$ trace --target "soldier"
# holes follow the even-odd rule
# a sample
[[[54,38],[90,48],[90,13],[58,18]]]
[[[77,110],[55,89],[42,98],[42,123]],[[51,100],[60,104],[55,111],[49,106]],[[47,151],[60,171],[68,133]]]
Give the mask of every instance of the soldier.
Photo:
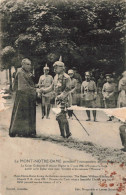
[[[89,72],[85,72],[85,82],[84,80],[81,86],[81,90],[82,102],[82,106],[86,106],[84,107],[91,108],[96,108],[96,104],[97,90],[95,82],[92,80],[90,80],[90,74]],[[91,120],[90,117],[90,110],[86,110],[86,111],[88,118],[86,121],[90,121]],[[93,112],[94,121],[96,122],[96,110],[91,111]],[[84,105],[83,104],[84,102]]]
[[[105,106],[105,108],[114,108],[116,107],[115,100],[115,85],[112,81],[112,79],[111,74],[106,74],[106,81],[107,81],[103,86],[102,92]],[[112,117],[110,116],[108,121],[112,121]]]
[[[46,114],[46,118],[49,119],[50,109],[51,106],[50,101],[52,93],[52,89],[50,88],[49,90],[50,85],[51,86],[53,82],[53,78],[50,74],[49,76],[49,67],[46,65],[43,69],[44,75],[40,76],[39,83],[38,83],[40,90],[40,92],[42,100],[41,104],[42,112],[42,120]]]
[[[77,96],[76,92],[77,86],[77,81],[74,77],[74,72],[71,68],[69,71],[68,69],[68,75],[70,76],[71,80],[71,89],[69,97],[70,101],[70,103],[69,101],[70,105],[77,105]],[[73,111],[71,110],[69,110],[68,113],[69,118],[73,116],[72,115]]]
[[[100,99],[100,107],[103,108],[104,108],[104,104],[102,90],[103,86],[105,82],[105,80],[102,72],[100,75],[100,77],[97,82],[97,87],[98,95]]]
[[[64,63],[60,61],[56,61],[53,65],[56,76],[54,78],[54,89],[56,97],[56,101],[62,102],[61,107],[61,112],[57,115],[56,119],[58,122],[60,128],[61,136],[65,138],[65,137],[67,138],[71,136],[71,131],[70,133],[68,121],[66,117],[66,114],[65,107],[67,107],[68,101],[68,96],[71,88],[70,87],[71,80],[70,79],[69,75],[68,75],[64,72],[65,68],[65,67]],[[66,132],[66,136],[65,134]]]

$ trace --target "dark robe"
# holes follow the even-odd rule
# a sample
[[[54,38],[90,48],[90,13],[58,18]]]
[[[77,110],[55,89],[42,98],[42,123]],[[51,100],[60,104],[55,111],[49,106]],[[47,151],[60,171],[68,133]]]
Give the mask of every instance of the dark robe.
[[[18,136],[23,136],[25,137],[30,136],[34,136],[36,133],[36,91],[35,91],[33,79],[31,74],[27,73],[25,70],[21,69],[17,72],[15,79],[15,80],[14,88],[16,88],[16,94],[13,108],[10,126],[9,130],[9,134],[11,137]]]

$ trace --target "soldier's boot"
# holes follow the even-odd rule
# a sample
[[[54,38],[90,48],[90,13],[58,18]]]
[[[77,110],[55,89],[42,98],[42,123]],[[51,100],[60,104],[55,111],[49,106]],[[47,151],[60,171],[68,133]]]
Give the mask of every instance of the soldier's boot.
[[[93,115],[94,119],[95,122],[96,120],[96,110],[92,110]]]
[[[88,118],[86,121],[90,121],[90,110],[86,110],[86,111]]]
[[[45,114],[45,106],[43,105],[41,105],[42,111],[42,120],[44,118]]]
[[[69,128],[69,124],[66,118],[65,125],[66,137],[67,138],[71,136],[72,135]]]
[[[49,119],[50,109],[50,105],[47,105],[47,107],[46,118]]]
[[[60,133],[63,138],[65,138],[64,127],[64,122],[60,120],[58,120],[59,127],[60,129]]]
[[[57,113],[56,119],[58,122],[60,130],[61,136],[65,138],[64,127],[64,117],[66,116],[64,111],[62,109],[61,111],[58,115]]]
[[[66,138],[70,137],[72,135],[69,128],[69,124],[65,113],[64,114],[63,121],[64,125],[64,129],[66,134]]]

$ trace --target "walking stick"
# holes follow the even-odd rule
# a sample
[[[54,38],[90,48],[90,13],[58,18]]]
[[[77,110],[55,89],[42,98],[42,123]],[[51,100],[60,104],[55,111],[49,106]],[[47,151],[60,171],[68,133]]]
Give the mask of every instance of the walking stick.
[[[82,124],[77,117],[73,111],[73,115],[74,115],[76,119],[85,131],[89,137],[89,134],[85,128]]]

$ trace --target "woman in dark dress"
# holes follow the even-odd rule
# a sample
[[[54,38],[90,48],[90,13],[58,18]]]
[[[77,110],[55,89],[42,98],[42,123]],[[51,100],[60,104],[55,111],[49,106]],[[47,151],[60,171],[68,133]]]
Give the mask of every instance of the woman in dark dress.
[[[21,136],[28,137],[37,135],[36,134],[36,92],[33,80],[33,77],[31,73],[31,61],[28,59],[26,58],[22,60],[22,68],[19,69],[17,73],[15,78],[14,85],[13,89],[16,90],[16,95],[13,109],[12,114],[11,121],[10,125],[9,132],[10,137]]]

